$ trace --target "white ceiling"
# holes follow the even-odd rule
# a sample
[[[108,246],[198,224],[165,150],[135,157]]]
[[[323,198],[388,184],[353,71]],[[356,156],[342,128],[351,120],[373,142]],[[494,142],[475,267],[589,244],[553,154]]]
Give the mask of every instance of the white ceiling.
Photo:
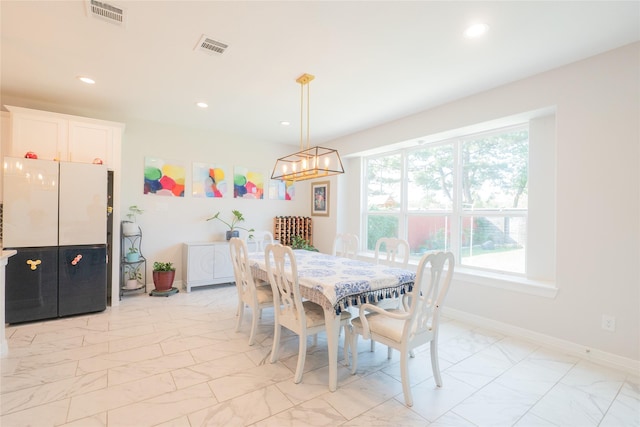
[[[534,1],[530,2],[386,1],[152,1],[104,0],[125,10],[125,24],[121,26],[88,16],[86,1],[1,1],[1,103],[10,104],[13,99],[29,99],[27,106],[118,121],[139,119],[221,131],[263,141],[298,144],[300,135],[300,87],[294,80],[304,72],[317,76],[311,84],[311,140],[314,145],[585,58],[640,39],[640,1]],[[222,56],[213,56],[194,50],[203,33],[230,46]],[[467,24],[484,20],[491,28],[484,39],[470,41],[461,35]],[[77,81],[76,75],[89,75],[98,82],[91,87]],[[205,111],[194,106],[201,99],[210,105]],[[293,124],[287,128],[278,123],[287,119]]]

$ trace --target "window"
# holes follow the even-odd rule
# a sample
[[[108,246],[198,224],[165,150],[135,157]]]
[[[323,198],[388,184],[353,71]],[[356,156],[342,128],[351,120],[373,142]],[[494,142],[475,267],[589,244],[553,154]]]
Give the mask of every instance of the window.
[[[421,145],[394,152],[365,158],[366,194],[366,249],[373,250],[379,237],[400,237],[409,240],[412,256],[416,259],[425,252],[436,250],[452,250],[459,264],[466,267],[521,274],[526,274],[528,200],[529,130],[527,124],[514,127]]]

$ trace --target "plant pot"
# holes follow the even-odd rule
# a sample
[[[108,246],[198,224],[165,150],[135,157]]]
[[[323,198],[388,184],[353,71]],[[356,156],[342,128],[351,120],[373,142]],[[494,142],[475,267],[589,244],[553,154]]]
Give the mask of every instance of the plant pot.
[[[141,286],[138,281],[137,279],[128,279],[125,285],[125,288],[128,289],[136,289],[140,287]]]
[[[154,285],[156,291],[167,291],[171,290],[172,286],[175,276],[175,270],[171,271],[152,271]]]
[[[128,262],[135,262],[139,261],[140,256],[138,252],[132,253],[131,252],[126,254],[126,258]]]
[[[231,239],[233,237],[239,237],[239,231],[237,230],[232,230],[234,231],[229,230],[227,231],[226,232],[226,239],[227,241]]]
[[[122,223],[122,231],[123,235],[127,236],[136,235],[139,233],[139,229],[137,223],[134,222],[124,221]]]

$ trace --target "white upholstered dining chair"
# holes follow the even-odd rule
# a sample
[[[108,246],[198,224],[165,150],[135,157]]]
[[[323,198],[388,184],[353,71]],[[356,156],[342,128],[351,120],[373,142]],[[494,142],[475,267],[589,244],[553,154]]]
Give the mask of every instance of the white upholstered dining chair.
[[[356,259],[359,246],[359,239],[356,234],[348,233],[344,233],[335,235],[334,242],[332,251],[332,255],[352,259]]]
[[[402,268],[406,268],[408,264],[410,252],[409,244],[405,239],[382,237],[376,241],[374,258],[378,264],[385,264],[390,266],[394,266]]]
[[[392,267],[405,268],[408,266],[410,251],[409,243],[403,239],[392,237],[382,237],[376,241],[374,257],[376,263],[387,265]],[[399,305],[397,299],[381,301],[375,304],[385,308],[395,308]],[[371,340],[371,351],[375,351],[375,340]]]
[[[248,257],[248,251],[246,242],[239,238],[230,238],[229,244],[234,273],[235,282],[238,294],[238,303],[236,329],[237,333],[240,329],[243,318],[245,306],[249,306],[252,312],[252,320],[249,341],[249,345],[253,345],[255,341],[255,337],[259,319],[264,308],[273,307],[273,296],[271,286],[257,286],[252,275]]]
[[[412,291],[402,296],[402,308],[386,310],[375,305],[365,304],[360,306],[359,317],[352,319],[352,375],[357,371],[357,336],[361,335],[366,339],[371,339],[388,346],[388,357],[391,357],[392,349],[400,350],[400,364],[404,398],[407,406],[413,405],[408,368],[408,358],[413,356],[413,350],[426,343],[430,343],[431,363],[435,382],[438,387],[442,387],[442,382],[438,359],[438,336],[440,313],[450,285],[454,269],[455,261],[452,252],[429,253],[422,257],[417,269],[415,282]]]
[[[308,300],[303,301],[300,291],[296,259],[293,251],[290,247],[279,244],[270,244],[265,248],[265,261],[267,273],[274,297],[275,325],[271,359],[271,363],[277,362],[278,358],[281,332],[281,328],[285,327],[299,336],[299,347],[297,365],[293,383],[299,383],[302,379],[307,347],[307,336],[314,335],[325,330],[324,310],[320,305]],[[345,327],[345,355],[351,340],[348,325],[351,314],[346,310],[341,313],[340,318],[341,327]]]

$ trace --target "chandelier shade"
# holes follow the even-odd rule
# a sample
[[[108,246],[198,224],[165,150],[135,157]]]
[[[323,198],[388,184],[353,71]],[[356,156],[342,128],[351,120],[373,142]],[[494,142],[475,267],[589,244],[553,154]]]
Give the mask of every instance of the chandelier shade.
[[[279,158],[276,162],[271,178],[275,179],[291,181],[300,181],[344,173],[344,169],[337,150],[318,146],[315,146],[284,157]]]
[[[310,147],[310,133],[310,98],[309,83],[316,77],[305,73],[295,81],[301,85],[301,112],[300,119],[301,123],[300,134],[300,151],[277,159],[270,179],[275,179],[289,181],[300,181],[340,174],[344,173],[344,169],[339,155],[337,150],[318,146]],[[305,93],[304,91],[305,85],[307,89],[306,98],[306,146],[304,138],[305,122],[304,118],[305,106]]]

